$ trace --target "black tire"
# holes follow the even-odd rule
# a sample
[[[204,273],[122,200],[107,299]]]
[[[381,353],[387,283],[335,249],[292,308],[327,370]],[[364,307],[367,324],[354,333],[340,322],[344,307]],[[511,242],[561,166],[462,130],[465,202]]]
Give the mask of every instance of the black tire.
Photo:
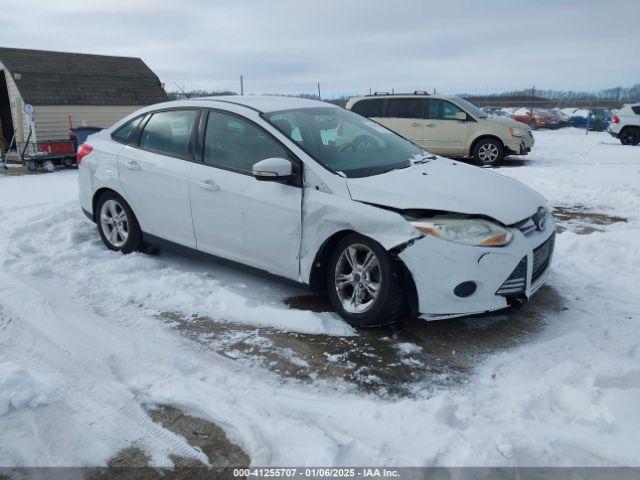
[[[34,160],[28,160],[25,165],[29,172],[34,172],[37,170],[38,166],[37,162]]]
[[[64,159],[63,157],[62,164],[63,164],[65,168],[73,168],[75,165],[75,158],[71,157],[65,157]]]
[[[350,324],[357,327],[372,327],[386,325],[394,323],[406,312],[407,302],[404,285],[404,279],[402,266],[398,260],[393,260],[383,247],[373,240],[358,234],[349,234],[339,240],[329,259],[327,267],[326,282],[329,299],[339,315]],[[336,272],[343,253],[350,247],[358,248],[362,246],[367,247],[376,257],[378,261],[377,273],[379,284],[377,296],[365,311],[356,313],[345,310],[336,285]]]
[[[627,127],[620,132],[619,139],[623,145],[638,145],[640,142],[640,129],[636,128],[629,128]]]
[[[475,161],[483,165],[495,165],[500,163],[504,157],[504,148],[501,142],[492,138],[485,138],[477,142],[474,147],[473,154]]]
[[[133,212],[125,200],[119,195],[111,190],[102,194],[96,203],[95,218],[99,234],[103,242],[108,249],[126,254],[136,251],[141,251],[143,247],[142,234],[139,224]],[[120,207],[126,218],[126,223],[128,234],[126,240],[122,245],[116,245],[106,236],[101,218],[101,211],[104,204],[110,200],[115,201]]]

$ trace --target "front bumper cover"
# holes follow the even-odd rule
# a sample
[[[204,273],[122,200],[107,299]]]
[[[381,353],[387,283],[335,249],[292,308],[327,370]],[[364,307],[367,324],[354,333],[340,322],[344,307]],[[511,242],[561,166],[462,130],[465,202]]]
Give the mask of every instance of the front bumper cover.
[[[531,232],[525,235],[517,229],[513,228],[514,238],[508,246],[497,248],[491,248],[468,246],[438,239],[431,236],[424,237],[407,246],[398,256],[404,263],[411,275],[416,288],[419,316],[428,320],[433,320],[478,314],[505,309],[513,303],[509,298],[496,293],[522,260],[527,257],[526,287],[519,301],[525,301],[535,293],[543,284],[548,274],[549,267],[532,282],[533,270],[533,251],[551,237],[555,231],[555,221],[550,217],[544,230]],[[476,284],[476,292],[466,297],[459,297],[454,292],[456,285],[470,281]]]

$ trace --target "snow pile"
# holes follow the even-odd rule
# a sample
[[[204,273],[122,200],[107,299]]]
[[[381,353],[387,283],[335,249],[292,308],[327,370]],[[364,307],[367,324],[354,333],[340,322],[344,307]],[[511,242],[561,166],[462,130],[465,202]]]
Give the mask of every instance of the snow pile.
[[[47,388],[45,384],[38,382],[24,369],[7,359],[0,352],[0,417],[13,411],[25,408],[33,408],[46,403],[46,397],[43,393]]]

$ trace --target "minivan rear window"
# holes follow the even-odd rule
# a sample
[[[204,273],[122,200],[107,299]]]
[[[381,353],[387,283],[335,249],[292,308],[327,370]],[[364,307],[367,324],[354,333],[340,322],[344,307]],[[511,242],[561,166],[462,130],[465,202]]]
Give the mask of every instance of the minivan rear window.
[[[640,105],[638,106],[633,106],[631,107],[632,111],[636,114],[640,114]]]
[[[352,106],[351,111],[366,117],[385,117],[385,99],[365,99],[357,102]]]

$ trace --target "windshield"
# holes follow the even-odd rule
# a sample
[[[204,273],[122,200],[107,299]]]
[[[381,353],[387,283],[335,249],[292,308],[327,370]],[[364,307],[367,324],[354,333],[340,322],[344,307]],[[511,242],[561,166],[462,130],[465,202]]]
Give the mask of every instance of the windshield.
[[[470,102],[462,98],[458,97],[453,97],[454,101],[461,107],[476,118],[486,118],[488,117],[487,113],[486,113],[476,106]]]
[[[274,112],[262,115],[266,120],[297,144],[314,159],[331,170],[344,173],[348,177],[361,177],[380,174],[395,169],[409,167],[416,156],[424,154],[423,150],[377,123],[350,111],[335,107],[322,107],[318,108],[305,108]]]

